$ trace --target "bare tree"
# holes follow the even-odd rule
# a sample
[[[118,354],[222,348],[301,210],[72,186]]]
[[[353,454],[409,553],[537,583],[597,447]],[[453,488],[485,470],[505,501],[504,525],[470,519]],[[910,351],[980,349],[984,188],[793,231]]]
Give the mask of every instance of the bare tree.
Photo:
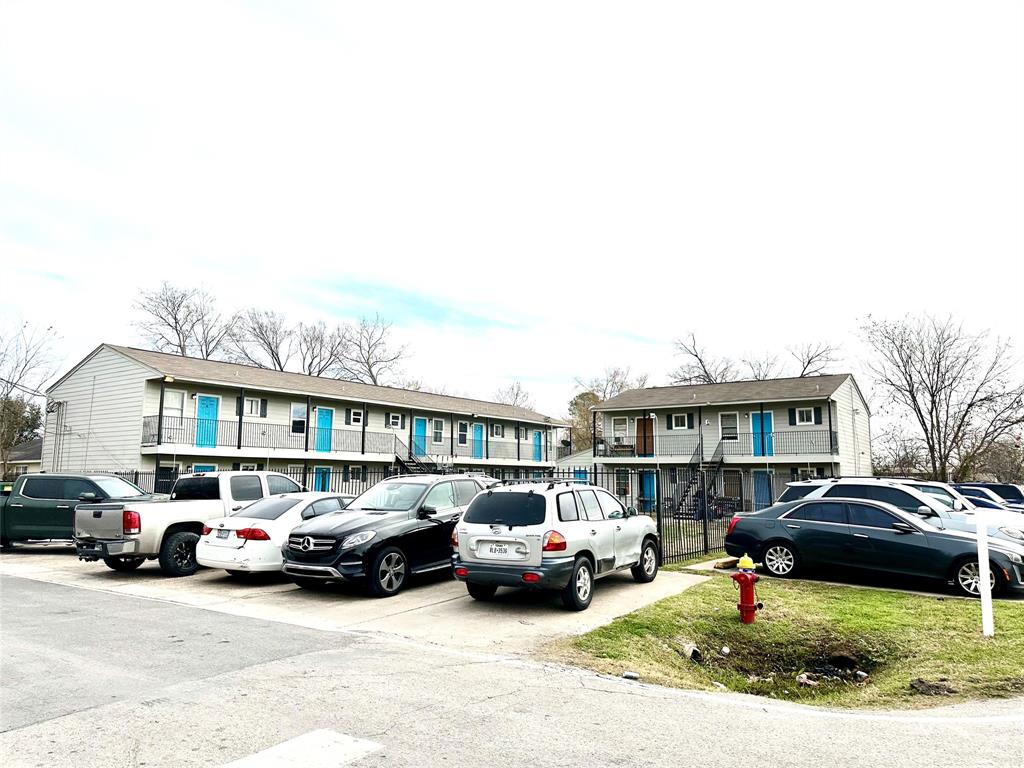
[[[724,357],[716,357],[709,354],[706,349],[699,346],[695,338],[695,334],[691,332],[688,339],[679,339],[675,342],[678,353],[684,356],[684,361],[671,375],[673,384],[714,384],[737,380],[737,372],[733,361]]]
[[[877,475],[902,477],[919,475],[925,471],[926,463],[922,441],[919,437],[908,435],[902,428],[894,426],[873,438],[871,448],[873,474]]]
[[[402,346],[397,348],[392,347],[390,339],[391,325],[383,321],[377,314],[373,319],[362,318],[357,326],[348,329],[345,348],[339,360],[338,378],[376,385],[383,385],[390,376],[397,373],[398,364],[406,357],[406,348]]]
[[[344,327],[338,326],[331,330],[321,321],[313,324],[300,324],[295,333],[296,347],[302,372],[314,376],[332,375],[338,371],[348,340],[348,335]]]
[[[496,402],[519,407],[531,410],[535,407],[531,396],[523,387],[520,381],[517,380],[505,388],[499,388],[494,396]]]
[[[930,473],[934,479],[947,480],[956,465],[971,466],[973,459],[1024,422],[1024,384],[1013,380],[1013,365],[1008,341],[988,342],[988,333],[970,334],[950,318],[943,320],[926,316],[917,320],[879,321],[869,319],[862,329],[864,337],[876,354],[869,367],[889,402],[906,410],[913,418],[924,442]]]
[[[230,338],[231,350],[234,358],[239,362],[279,371],[285,371],[292,357],[295,338],[295,331],[281,314],[268,310],[250,309],[240,315],[233,328]]]
[[[193,342],[194,334],[199,319],[196,307],[199,290],[192,288],[178,288],[164,280],[158,289],[151,291],[141,291],[133,306],[144,316],[133,325],[141,332],[151,346],[159,351],[185,356],[189,355]]]
[[[31,401],[45,396],[39,390],[53,373],[51,347],[54,334],[52,327],[40,328],[23,323],[16,330],[0,334],[0,476],[6,472],[10,451],[39,425],[39,408]]]
[[[760,358],[745,358],[741,361],[749,369],[752,380],[766,380],[778,377],[780,374],[780,368],[777,356],[768,354]]]
[[[1024,444],[1019,434],[1013,438],[1005,438],[995,442],[986,449],[983,453],[978,455],[974,470],[967,478],[976,479],[980,473],[993,478],[998,482],[1009,483],[1024,483]],[[958,474],[964,469],[958,466]]]
[[[805,377],[825,374],[827,368],[835,362],[836,352],[834,346],[821,342],[810,342],[799,345],[785,348],[787,352],[795,359],[800,368],[798,377]]]
[[[227,351],[232,333],[238,321],[238,315],[234,313],[225,316],[217,307],[216,299],[205,291],[196,291],[192,302],[195,319],[192,335],[193,346],[196,355],[204,359],[216,359]]]
[[[603,402],[627,390],[642,388],[646,385],[648,377],[646,373],[633,376],[630,368],[609,367],[604,370],[603,375],[586,380],[578,377],[574,380],[578,388],[585,391],[593,392],[598,399]]]

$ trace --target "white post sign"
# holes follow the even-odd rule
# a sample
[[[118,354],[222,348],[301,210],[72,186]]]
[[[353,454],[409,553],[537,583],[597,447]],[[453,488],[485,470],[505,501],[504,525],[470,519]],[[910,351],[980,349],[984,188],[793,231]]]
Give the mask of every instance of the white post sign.
[[[989,556],[988,549],[987,516],[987,510],[979,507],[975,511],[979,572],[979,588],[982,612],[982,630],[984,636],[994,636],[994,627]]]

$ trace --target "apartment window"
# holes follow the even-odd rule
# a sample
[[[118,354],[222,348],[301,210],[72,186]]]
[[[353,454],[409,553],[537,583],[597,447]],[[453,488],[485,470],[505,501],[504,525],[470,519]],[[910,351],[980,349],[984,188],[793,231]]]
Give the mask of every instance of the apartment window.
[[[306,403],[292,403],[290,411],[291,425],[291,434],[302,434],[306,433],[307,413]]]
[[[185,396],[185,392],[176,390],[165,390],[163,412],[165,417],[170,417],[179,418],[183,416]]]
[[[814,413],[813,408],[798,408],[796,411],[796,421],[797,425],[809,425],[814,424]]]
[[[391,428],[401,428],[401,414],[391,413],[388,416],[388,422],[387,426]]]
[[[260,417],[260,398],[247,398],[245,400],[244,414],[247,416]]]
[[[524,427],[518,427],[518,439],[523,440],[528,439],[527,434],[527,429]]]
[[[504,437],[504,425],[500,424],[491,424],[491,437],[502,438]]]
[[[360,464],[360,466],[349,466],[349,477],[350,481],[357,482],[362,482],[363,478],[363,468]]]
[[[617,469],[615,473],[615,482],[616,494],[619,496],[628,496],[630,492],[629,479],[629,470],[623,469]]]
[[[458,445],[467,445],[468,441],[468,422],[458,422]]]
[[[736,441],[738,438],[738,413],[723,413],[719,415],[720,427],[720,436],[723,441]]]
[[[502,468],[495,468],[490,471],[490,475],[496,479],[501,480],[505,478],[505,470]]]
[[[442,419],[432,419],[432,442],[435,444],[439,444],[443,443],[443,437],[444,423]]]
[[[682,413],[684,414],[672,414],[672,422],[673,430],[683,430],[688,429],[688,414]]]
[[[363,422],[363,413],[362,409],[352,409],[350,413],[350,421],[352,425],[360,426]]]
[[[257,471],[257,463],[240,463],[240,471]]]
[[[627,436],[627,417],[616,417],[612,419],[613,435],[617,443]]]

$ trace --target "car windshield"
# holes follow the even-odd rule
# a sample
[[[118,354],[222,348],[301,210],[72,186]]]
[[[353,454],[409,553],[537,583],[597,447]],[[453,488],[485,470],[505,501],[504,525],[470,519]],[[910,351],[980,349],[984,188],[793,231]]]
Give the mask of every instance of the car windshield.
[[[171,499],[180,501],[187,500],[216,500],[220,499],[219,482],[217,477],[189,477],[177,479],[172,489]]]
[[[109,498],[129,498],[147,495],[145,491],[133,484],[120,478],[114,477],[89,477]]]
[[[779,496],[778,502],[785,502],[797,500],[804,497],[817,487],[809,485],[800,485],[796,486],[790,486]]]
[[[285,512],[299,503],[299,499],[276,497],[259,500],[235,513],[231,516],[269,520],[276,520]]]
[[[952,509],[954,505],[954,499],[952,495],[940,487],[924,485],[914,485],[912,486],[921,492],[938,499],[948,507]]]
[[[468,523],[490,524],[512,526],[538,525],[544,522],[546,510],[546,498],[535,494],[510,492],[508,493],[490,493],[477,496],[470,505],[463,519]]]
[[[427,488],[427,484],[420,482],[396,481],[385,481],[377,484],[359,496],[348,507],[352,509],[394,511],[406,511],[412,509],[418,502]]]

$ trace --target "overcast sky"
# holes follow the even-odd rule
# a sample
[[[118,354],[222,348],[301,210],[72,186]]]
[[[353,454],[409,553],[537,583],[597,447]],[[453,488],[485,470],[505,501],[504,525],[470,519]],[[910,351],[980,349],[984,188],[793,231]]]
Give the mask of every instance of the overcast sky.
[[[866,317],[947,311],[1024,345],[1024,7],[1022,2],[555,2],[140,2],[0,2],[0,243],[3,327],[21,320],[55,326],[62,370],[103,341],[138,345],[131,306],[138,292],[163,280],[205,287],[226,305],[270,307],[298,320],[338,321],[377,311],[394,322],[395,339],[410,344],[407,374],[452,392],[485,398],[519,378],[545,413],[563,415],[576,376],[590,377],[610,365],[627,365],[663,384],[674,367],[673,340],[691,330],[718,351],[740,357],[807,340],[828,340],[844,350],[841,368],[862,372],[857,329]]]

